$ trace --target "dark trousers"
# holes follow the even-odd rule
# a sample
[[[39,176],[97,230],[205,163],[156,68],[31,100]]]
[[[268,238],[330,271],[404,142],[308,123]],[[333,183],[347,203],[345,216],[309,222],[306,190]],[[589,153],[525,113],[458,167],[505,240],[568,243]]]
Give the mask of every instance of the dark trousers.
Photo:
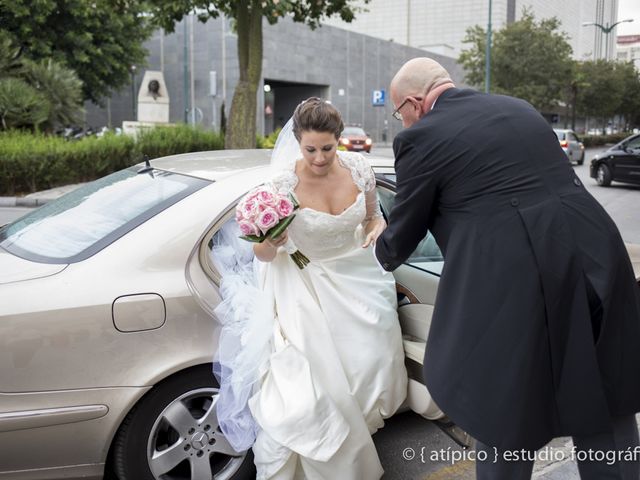
[[[640,443],[635,415],[614,418],[612,422],[612,432],[583,436],[572,436],[576,450],[575,455],[581,480],[640,480],[640,452],[638,448]],[[509,461],[514,458],[522,458],[522,454],[515,456],[510,452],[499,452],[495,462],[496,454],[495,449],[480,442],[476,443],[476,456],[480,458],[486,456],[486,461],[476,460],[476,480],[530,480],[534,463],[533,453],[525,456],[525,460]],[[598,452],[622,452],[622,462],[606,457],[599,462]],[[626,451],[631,458],[628,462],[623,460]]]

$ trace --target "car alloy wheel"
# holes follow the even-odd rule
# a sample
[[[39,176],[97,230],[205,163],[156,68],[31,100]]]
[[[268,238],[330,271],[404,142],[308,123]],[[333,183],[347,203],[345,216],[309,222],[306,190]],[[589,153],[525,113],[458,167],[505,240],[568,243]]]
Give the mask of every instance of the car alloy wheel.
[[[604,164],[599,164],[597,171],[596,180],[598,185],[605,186],[610,186],[612,178],[611,177],[611,172],[609,168]]]
[[[256,478],[252,452],[236,452],[226,439],[219,426],[216,409],[219,391],[210,365],[204,365],[176,374],[160,383],[144,396],[125,418],[114,440],[113,455],[115,472],[120,480],[213,480],[247,480]]]
[[[190,474],[191,480],[208,479],[224,480],[231,479],[243,463],[245,456],[233,449],[220,430],[216,416],[216,401],[218,397],[218,388],[204,388],[187,392],[168,405],[155,421],[150,433],[147,447],[149,467],[155,478],[169,480],[185,478],[185,474]]]

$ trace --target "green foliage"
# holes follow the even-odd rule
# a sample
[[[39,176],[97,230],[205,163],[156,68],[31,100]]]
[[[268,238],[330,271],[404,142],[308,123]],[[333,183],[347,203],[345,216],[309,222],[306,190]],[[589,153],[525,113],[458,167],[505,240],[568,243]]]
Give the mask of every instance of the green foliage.
[[[270,149],[274,148],[277,138],[281,131],[280,127],[273,132],[266,136],[257,135],[257,148],[264,149]]]
[[[608,145],[615,144],[621,141],[630,135],[631,135],[631,132],[627,132],[623,133],[619,133],[607,135],[590,135],[579,137],[586,148],[592,147]]]
[[[555,17],[536,21],[534,15],[525,8],[521,19],[508,25],[494,34],[492,42],[491,59],[491,91],[524,99],[540,110],[547,109],[557,104],[566,94],[566,88],[570,80],[572,50],[567,40],[568,36],[560,30],[560,23]],[[468,29],[464,42],[472,45],[463,51],[458,59],[467,71],[466,79],[471,85],[484,86],[485,64],[486,30],[477,25]]]
[[[141,44],[153,33],[148,17],[145,13],[148,7],[145,2],[122,0],[12,0],[0,2],[0,24],[24,49],[25,55],[36,60],[51,58],[76,71],[83,84],[83,97],[96,102],[130,82],[130,65],[142,65],[147,54]]]
[[[35,62],[25,57],[8,34],[0,31],[0,78],[2,82],[0,89],[0,129],[16,128],[43,129],[49,131],[59,125],[67,125],[79,122],[82,111],[82,84],[74,71],[51,59]]]
[[[623,81],[616,67],[616,62],[601,60],[581,62],[578,67],[578,72],[584,80],[584,86],[578,91],[577,100],[577,109],[583,115],[599,118],[603,121],[616,113],[622,101],[623,95]]]
[[[323,18],[336,15],[345,21],[350,22],[354,19],[355,14],[363,10],[361,7],[355,6],[353,0],[215,0],[211,1],[203,0],[150,0],[151,10],[157,24],[167,31],[172,32],[174,28],[175,22],[179,22],[187,13],[196,10],[199,20],[205,22],[210,18],[217,18],[221,13],[236,20],[241,10],[259,10],[262,16],[271,24],[275,24],[281,18],[290,15],[295,22],[304,23],[313,28],[318,28]],[[365,5],[371,0],[362,0]]]
[[[0,80],[0,125],[3,129],[33,127],[37,128],[47,120],[50,114],[50,107],[45,97],[34,88],[22,80],[15,78],[5,78]]]
[[[222,135],[210,132],[200,128],[194,128],[188,125],[179,125],[174,127],[163,127],[150,130],[141,135],[138,142],[138,148],[141,156],[147,155],[150,159],[180,153],[224,149],[224,144]]]
[[[34,134],[23,131],[11,131],[0,133],[0,195],[36,191],[66,184],[89,181],[138,163],[146,156],[152,159],[163,156],[202,150],[218,150],[223,148],[222,135],[184,126],[158,128],[142,135],[137,142],[125,135],[119,136],[108,134],[102,137],[89,137],[76,142],[71,142],[58,137],[38,133]]]
[[[83,111],[82,84],[75,72],[50,59],[37,62],[25,61],[23,75],[30,85],[40,92],[49,104],[49,115],[44,125],[45,129],[52,130],[57,126],[65,126],[79,123],[82,119],[81,115]]]
[[[21,64],[19,58],[21,53],[21,49],[15,45],[11,37],[7,32],[0,30],[0,79],[9,76],[15,76],[19,71]]]
[[[640,72],[635,67],[633,62],[617,62],[616,67],[616,71],[620,77],[623,87],[623,91],[622,100],[617,112],[624,116],[628,127],[632,128],[636,126],[640,126]]]

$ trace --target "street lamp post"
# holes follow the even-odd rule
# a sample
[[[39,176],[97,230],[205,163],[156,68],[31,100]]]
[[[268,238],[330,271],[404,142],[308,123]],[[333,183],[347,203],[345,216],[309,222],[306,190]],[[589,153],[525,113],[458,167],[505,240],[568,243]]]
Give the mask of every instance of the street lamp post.
[[[136,100],[137,102],[136,94],[135,81],[136,65],[131,65],[130,69],[131,75],[132,98],[132,102],[133,120],[137,122]]]
[[[487,33],[486,45],[485,66],[485,92],[488,93],[490,92],[490,83],[491,77],[490,73],[491,55],[491,45],[492,27],[491,23],[492,11],[492,0],[489,0],[488,24]]]
[[[598,23],[594,22],[583,22],[581,26],[595,26],[601,29],[606,36],[606,50],[605,59],[610,60],[610,56],[609,41],[608,36],[618,24],[628,22],[633,22],[633,19],[626,19],[617,22],[611,25],[607,22],[604,26]]]

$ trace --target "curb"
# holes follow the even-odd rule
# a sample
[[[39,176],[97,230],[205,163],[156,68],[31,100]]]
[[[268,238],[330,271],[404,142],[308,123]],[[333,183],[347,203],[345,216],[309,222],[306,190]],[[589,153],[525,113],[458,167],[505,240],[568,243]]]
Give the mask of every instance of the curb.
[[[17,197],[0,197],[0,207],[37,207],[43,205],[48,202],[52,200],[51,198],[39,198]]]
[[[0,197],[0,207],[15,207],[16,205],[16,197]]]

